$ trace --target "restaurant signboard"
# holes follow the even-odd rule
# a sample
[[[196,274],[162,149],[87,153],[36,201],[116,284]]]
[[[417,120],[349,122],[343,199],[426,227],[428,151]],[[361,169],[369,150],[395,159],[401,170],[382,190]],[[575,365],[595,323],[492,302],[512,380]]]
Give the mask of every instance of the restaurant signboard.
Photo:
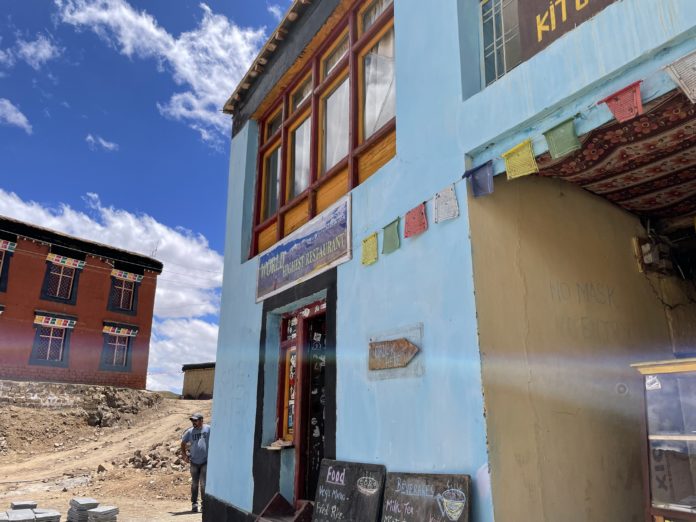
[[[351,199],[348,195],[260,255],[257,273],[257,283],[256,300],[259,302],[286,289],[315,276],[351,259]]]

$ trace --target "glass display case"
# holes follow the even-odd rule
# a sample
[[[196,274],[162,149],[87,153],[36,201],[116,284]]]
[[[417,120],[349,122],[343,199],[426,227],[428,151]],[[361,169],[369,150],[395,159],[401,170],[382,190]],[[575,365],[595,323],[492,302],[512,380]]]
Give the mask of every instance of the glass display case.
[[[645,480],[649,496],[646,506],[646,519],[658,522],[687,522],[696,521],[696,359],[684,359],[633,365],[643,375],[645,395],[645,427],[646,431]]]

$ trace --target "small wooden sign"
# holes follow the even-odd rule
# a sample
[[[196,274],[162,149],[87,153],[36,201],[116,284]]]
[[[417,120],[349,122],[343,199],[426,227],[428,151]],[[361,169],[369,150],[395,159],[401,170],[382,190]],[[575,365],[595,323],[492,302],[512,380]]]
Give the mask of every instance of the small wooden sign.
[[[406,367],[410,362],[420,351],[419,347],[415,345],[405,338],[399,339],[369,342],[369,370],[380,370],[400,368]]]

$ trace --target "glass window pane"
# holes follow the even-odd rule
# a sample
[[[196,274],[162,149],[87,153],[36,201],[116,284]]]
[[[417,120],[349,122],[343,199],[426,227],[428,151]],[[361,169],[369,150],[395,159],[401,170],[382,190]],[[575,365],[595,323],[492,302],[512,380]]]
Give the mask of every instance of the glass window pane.
[[[505,33],[507,33],[517,28],[518,26],[518,0],[505,0],[503,4],[502,11],[503,24]]]
[[[486,55],[484,59],[485,71],[485,79],[486,85],[488,85],[496,80],[495,57],[492,52]]]
[[[280,128],[282,120],[282,111],[279,111],[278,114],[269,120],[268,121],[266,127],[266,139],[270,138]]]
[[[36,358],[42,360],[48,360],[48,353],[50,341],[50,328],[40,327],[38,340],[36,348]]]
[[[496,58],[496,78],[502,77],[505,73],[504,49],[502,45],[497,45],[495,54]]]
[[[500,10],[496,8],[494,15],[494,34],[496,39],[502,38],[503,33],[502,26],[502,15]]]
[[[650,442],[650,467],[652,498],[653,504],[664,507],[696,508],[696,374],[664,374],[662,375],[649,375],[645,377],[648,426]]]
[[[494,40],[493,27],[493,17],[489,17],[483,21],[483,44],[485,48],[493,44]]]
[[[291,133],[291,146],[292,153],[289,186],[289,199],[292,199],[304,191],[309,186],[310,168],[310,149],[311,121],[308,117],[300,126]]]
[[[322,175],[329,170],[347,155],[349,144],[349,83],[347,78],[324,100],[324,120],[323,124],[324,132],[324,140],[322,152]]]
[[[375,0],[370,6],[363,14],[363,26],[362,24],[363,31],[367,31],[373,24],[379,16],[381,14],[393,3],[393,0]]]
[[[58,294],[57,296],[65,299],[69,299],[71,295],[72,284],[73,280],[73,269],[67,268],[63,268],[63,273],[59,285]]]
[[[324,59],[323,66],[323,78],[327,77],[335,67],[347,53],[349,45],[348,35],[346,35],[331,53]]]
[[[506,63],[505,66],[506,72],[509,71],[521,63],[521,52],[520,37],[518,31],[510,36],[505,45],[505,59]]]
[[[394,29],[392,28],[368,53],[364,58],[364,135],[366,139],[395,116],[395,98],[396,82],[394,66],[395,51],[394,46]]]
[[[280,173],[281,163],[280,161],[281,151],[280,147],[267,156],[265,161],[264,172],[264,199],[262,219],[266,219],[276,213],[278,206],[280,187]]]
[[[309,98],[312,89],[311,76],[309,76],[292,95],[292,102],[291,104],[293,113],[305,100]]]

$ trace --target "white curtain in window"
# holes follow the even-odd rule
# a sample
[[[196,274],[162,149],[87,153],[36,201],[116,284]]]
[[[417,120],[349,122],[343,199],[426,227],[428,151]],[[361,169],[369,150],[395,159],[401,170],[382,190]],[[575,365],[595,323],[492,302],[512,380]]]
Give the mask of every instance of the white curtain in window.
[[[376,0],[370,8],[364,13],[363,18],[363,31],[367,31],[373,24],[379,16],[385,11],[387,7],[393,3],[393,0]]]
[[[365,138],[369,137],[377,130],[395,116],[395,96],[396,84],[394,64],[394,32],[392,28],[369,52],[364,59],[365,84],[364,129]]]
[[[265,198],[264,210],[263,220],[274,214],[277,210],[280,190],[280,170],[281,166],[280,161],[281,150],[279,147],[267,157],[265,174],[266,178],[264,199]]]
[[[349,143],[349,126],[348,122],[349,102],[349,83],[347,78],[335,89],[331,95],[326,98],[324,116],[324,134],[322,174],[326,172],[334,166],[347,155]]]
[[[304,191],[309,186],[310,164],[310,141],[311,125],[309,117],[293,132],[294,149],[293,152],[293,177],[291,199]]]

